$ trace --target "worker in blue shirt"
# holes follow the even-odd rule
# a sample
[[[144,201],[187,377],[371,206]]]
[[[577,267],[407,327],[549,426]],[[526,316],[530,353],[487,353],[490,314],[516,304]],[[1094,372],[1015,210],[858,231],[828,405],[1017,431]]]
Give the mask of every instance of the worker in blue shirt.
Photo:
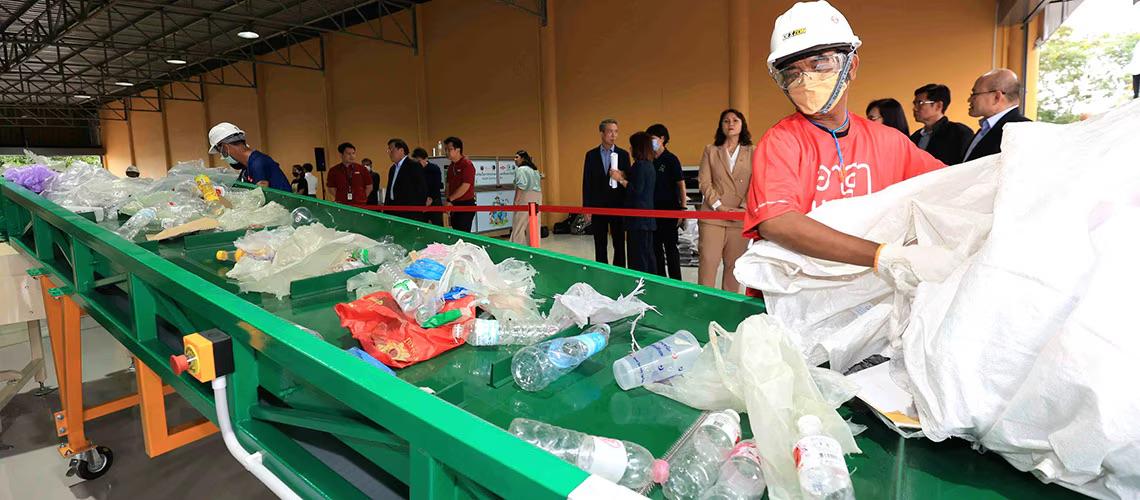
[[[234,168],[241,169],[238,180],[260,186],[287,191],[291,191],[290,183],[277,162],[267,155],[254,149],[246,143],[244,131],[229,122],[222,122],[212,127],[208,134],[208,138],[210,145],[209,154],[220,154],[225,161]]]

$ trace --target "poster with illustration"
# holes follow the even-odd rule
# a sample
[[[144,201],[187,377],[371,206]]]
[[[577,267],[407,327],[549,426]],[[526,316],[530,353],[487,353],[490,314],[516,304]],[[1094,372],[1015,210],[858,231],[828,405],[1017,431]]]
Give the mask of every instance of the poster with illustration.
[[[479,233],[504,229],[510,229],[512,225],[512,213],[505,211],[493,211],[489,212],[476,212],[474,231]],[[476,205],[483,206],[509,205],[513,203],[514,190],[496,190],[494,191],[476,191]]]

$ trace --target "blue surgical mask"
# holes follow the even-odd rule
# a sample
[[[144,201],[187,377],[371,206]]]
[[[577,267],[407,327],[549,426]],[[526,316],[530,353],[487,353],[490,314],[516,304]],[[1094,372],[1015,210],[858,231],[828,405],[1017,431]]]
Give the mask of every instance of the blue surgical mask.
[[[655,152],[661,150],[661,147],[660,140],[656,138],[652,138],[652,147]]]
[[[223,153],[222,157],[224,161],[231,165],[236,165],[240,162],[234,158],[228,155],[224,154]]]

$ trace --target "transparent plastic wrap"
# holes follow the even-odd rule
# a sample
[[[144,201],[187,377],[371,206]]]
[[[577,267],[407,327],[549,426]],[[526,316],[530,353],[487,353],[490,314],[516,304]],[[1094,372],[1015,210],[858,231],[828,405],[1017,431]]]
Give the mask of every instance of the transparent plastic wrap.
[[[118,206],[118,212],[130,216],[147,207],[152,208],[157,212],[157,221],[163,228],[170,228],[200,217],[205,214],[206,206],[199,196],[184,190],[168,191],[153,191],[138,193]]]
[[[146,191],[154,184],[150,179],[119,178],[104,169],[81,162],[75,162],[69,168],[58,175],[48,184],[42,194],[50,200],[64,207],[89,207],[114,208],[120,205],[136,194]]]
[[[846,454],[859,452],[849,427],[836,411],[839,390],[834,390],[831,374],[821,374],[814,378],[798,348],[791,342],[788,331],[775,319],[763,313],[746,318],[734,332],[727,332],[716,322],[711,323],[709,329],[710,341],[690,371],[683,376],[672,378],[663,383],[645,385],[647,389],[700,409],[717,410],[728,408],[747,413],[762,459],[762,467],[770,488],[771,498],[798,498],[798,480],[791,452],[798,437],[795,420],[808,413],[821,419],[825,433],[837,440]],[[831,395],[825,396],[817,386],[822,378]]]
[[[232,231],[255,226],[266,227],[286,225],[290,225],[292,221],[291,213],[285,208],[276,202],[271,202],[260,207],[252,209],[240,208],[226,209],[218,219],[220,231]]]
[[[196,160],[179,162],[172,166],[165,176],[155,182],[154,190],[158,191],[167,190],[178,190],[183,189],[185,185],[195,186],[194,180],[197,175],[206,175],[215,186],[228,187],[238,180],[239,171],[229,167],[206,167],[202,159]]]
[[[350,260],[353,252],[364,248],[372,252],[382,252],[384,247],[381,243],[358,234],[337,231],[318,224],[310,224],[296,229],[286,226],[271,230],[252,232],[235,242],[236,246],[251,256],[239,259],[227,276],[238,281],[241,291],[271,293],[281,298],[289,295],[290,283],[296,280],[327,274],[345,269],[345,263]]]
[[[41,193],[57,174],[56,172],[45,166],[40,164],[8,168],[4,170],[3,177],[7,180],[17,184],[35,193]]]
[[[243,210],[250,211],[261,207],[266,204],[265,196],[261,186],[251,190],[236,189],[232,189],[227,192],[225,196],[226,200],[230,202],[232,210]]]
[[[482,308],[501,321],[527,321],[541,319],[538,307],[540,300],[532,297],[535,287],[533,278],[538,273],[531,265],[513,258],[509,258],[497,264],[492,261],[485,249],[480,246],[460,240],[452,245],[433,244],[416,253],[415,258],[429,258],[446,266],[448,270],[437,286],[437,290],[449,290],[455,286],[463,287],[488,302]]]
[[[573,324],[583,327],[587,324],[610,323],[629,317],[643,315],[650,310],[656,312],[656,307],[648,304],[637,298],[643,291],[643,282],[639,281],[634,290],[615,299],[603,295],[595,290],[591,285],[581,282],[574,284],[561,294],[556,295],[547,319],[563,328]]]

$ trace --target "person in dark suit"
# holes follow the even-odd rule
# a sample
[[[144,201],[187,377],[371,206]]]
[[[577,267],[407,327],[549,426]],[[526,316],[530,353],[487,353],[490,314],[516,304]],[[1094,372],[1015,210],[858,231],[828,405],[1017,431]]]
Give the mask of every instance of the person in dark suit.
[[[372,188],[368,195],[367,200],[367,205],[380,205],[379,194],[381,189],[380,176],[374,169],[372,160],[369,158],[365,158],[362,162],[362,164],[370,173]]]
[[[409,148],[404,140],[394,137],[387,142],[387,151],[390,159],[393,163],[389,170],[387,188],[385,195],[385,204],[403,206],[426,206],[428,197],[426,183],[422,167],[408,156]],[[388,214],[420,221],[424,221],[424,212],[387,212]]]
[[[434,163],[428,161],[428,152],[423,148],[415,148],[412,153],[412,159],[418,162],[423,168],[427,189],[428,202],[429,206],[443,206],[443,192],[442,169]],[[442,212],[430,212],[425,215],[426,221],[438,226],[444,225]]]
[[[976,80],[969,98],[969,116],[981,118],[980,128],[973,138],[964,156],[964,161],[969,161],[1000,152],[1003,129],[1007,123],[1032,121],[1023,116],[1020,110],[1020,84],[1015,73],[1008,69],[997,69],[984,74]]]
[[[616,146],[618,123],[613,119],[605,119],[599,125],[601,140],[600,146],[589,149],[585,155],[584,164],[582,198],[584,207],[622,208],[625,196],[625,187],[611,177],[610,172],[615,169],[624,172],[630,168],[630,157],[628,152]],[[595,260],[602,263],[609,263],[607,252],[607,233],[611,236],[614,255],[612,264],[619,267],[626,267],[625,233],[622,218],[613,216],[592,216],[587,213],[586,218],[591,224],[595,248]],[[616,154],[616,166],[612,161]]]
[[[967,125],[950,121],[945,115],[950,104],[951,96],[950,90],[946,85],[930,83],[915,90],[912,112],[915,120],[923,124],[923,127],[909,137],[919,147],[947,165],[954,165],[962,162],[975,133]]]
[[[656,170],[653,163],[655,156],[651,136],[644,132],[637,132],[630,137],[631,152],[636,162],[625,171],[615,170],[610,171],[611,178],[617,181],[625,190],[623,204],[624,208],[645,210],[654,209],[655,199]],[[657,272],[657,267],[653,244],[657,221],[651,217],[626,217],[624,222],[628,238],[629,267],[634,270],[652,274]],[[675,222],[669,221],[670,225],[675,226]]]

